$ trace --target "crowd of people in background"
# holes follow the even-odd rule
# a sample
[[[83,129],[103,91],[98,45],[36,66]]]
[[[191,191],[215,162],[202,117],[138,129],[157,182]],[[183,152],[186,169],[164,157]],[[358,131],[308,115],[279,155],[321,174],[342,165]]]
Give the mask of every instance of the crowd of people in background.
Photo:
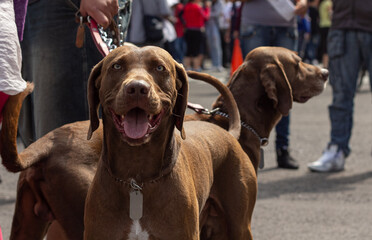
[[[212,70],[218,71],[222,71],[230,66],[234,38],[240,38],[241,11],[246,3],[238,1],[220,0],[154,0],[147,4],[147,0],[142,0],[133,2],[133,16],[135,19],[131,21],[132,28],[129,33],[128,41],[141,45],[155,45],[163,47],[168,50],[177,61],[184,63],[186,68],[198,71],[205,69],[203,62],[205,58],[210,58],[212,65]],[[316,64],[320,64],[324,67],[328,67],[327,46],[327,35],[331,24],[332,6],[332,0],[307,0],[308,9],[306,14],[297,16],[297,26],[296,33],[298,37],[296,40],[294,50],[298,52],[305,62]],[[142,26],[144,25],[140,19],[143,14],[148,14],[157,15],[172,23],[174,30],[174,36],[165,36],[161,43],[150,42],[146,41]],[[173,41],[166,41],[167,37]],[[169,30],[165,34],[169,34]]]

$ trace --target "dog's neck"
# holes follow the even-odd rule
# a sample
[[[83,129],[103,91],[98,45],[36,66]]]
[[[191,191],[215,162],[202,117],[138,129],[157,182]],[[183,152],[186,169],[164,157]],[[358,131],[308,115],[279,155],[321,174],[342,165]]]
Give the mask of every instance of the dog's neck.
[[[280,119],[281,115],[278,111],[272,108],[267,110],[263,112],[253,111],[248,114],[242,114],[247,112],[247,108],[239,107],[239,110],[241,114],[241,121],[252,128],[254,131],[251,130],[245,127],[242,127],[241,133],[239,141],[243,149],[249,156],[256,170],[257,170],[260,157],[260,149],[263,145],[259,138],[269,138],[270,133],[275,125]],[[214,117],[214,121],[216,121],[218,125],[223,126],[228,126],[228,118],[217,116],[219,117]],[[214,104],[215,109],[217,106],[223,112],[227,112],[226,108],[222,102],[218,102]],[[262,114],[271,113],[267,116]],[[253,104],[256,101],[252,101]]]
[[[175,129],[171,129],[168,131],[157,131],[152,137],[150,141],[139,146],[132,146],[123,140],[121,138],[120,134],[116,129],[113,124],[108,123],[104,123],[104,133],[102,158],[111,174],[116,178],[127,182],[131,179],[137,180],[135,182],[142,183],[156,180],[160,177],[170,172],[174,165],[178,155],[179,149],[179,142],[173,133]]]

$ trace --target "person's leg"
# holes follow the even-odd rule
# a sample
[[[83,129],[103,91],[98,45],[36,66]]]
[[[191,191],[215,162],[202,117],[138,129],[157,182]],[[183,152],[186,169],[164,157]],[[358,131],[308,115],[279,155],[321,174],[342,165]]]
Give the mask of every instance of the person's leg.
[[[221,30],[220,28],[220,37],[222,53],[222,66],[226,68],[228,68],[230,64],[230,49],[229,44],[231,40],[230,38],[229,40],[228,30],[226,29]]]
[[[191,57],[187,56],[186,55],[183,59],[183,63],[186,70],[191,70]]]
[[[196,47],[194,42],[195,36],[195,31],[193,30],[188,29],[185,33],[184,38],[185,38],[186,46],[186,52],[185,56],[183,60],[184,65],[186,70],[191,70],[192,68],[193,56],[194,56],[196,51],[195,48]]]
[[[88,108],[86,98],[86,91],[87,81],[92,67],[102,59],[92,40],[88,28],[85,29],[85,40],[83,48],[77,48],[75,45],[76,34],[78,25],[75,21],[75,13],[78,9],[79,0],[54,0],[52,1],[36,1],[28,5],[28,11],[26,21],[24,39],[22,43],[23,59],[23,75],[26,80],[35,83],[35,88],[31,98],[28,99],[29,102],[25,104],[20,123],[20,132],[23,139],[27,145],[44,135],[48,132],[64,124],[77,121],[88,119]]]
[[[276,145],[276,149],[284,149],[282,148],[288,149],[289,143],[289,139],[288,137],[290,132],[289,131],[290,117],[289,115],[287,116],[283,116],[281,120],[277,123],[276,128],[276,139],[275,141]]]
[[[240,29],[240,43],[242,51],[243,57],[244,58],[249,52],[255,48],[262,46],[269,46],[270,36],[270,27],[263,26],[257,25],[242,25]]]
[[[219,31],[217,27],[217,26],[210,24],[206,29],[206,37],[209,49],[210,56],[211,58],[213,67],[217,70],[222,67],[222,52],[220,38]]]
[[[290,155],[289,150],[290,121],[290,115],[284,116],[282,118],[275,127],[276,131],[276,146],[278,167],[290,169],[296,169],[300,166],[295,159]],[[296,28],[292,27],[277,27],[273,29],[272,42],[272,46],[278,46],[283,47],[292,50],[294,50],[296,46],[297,32]]]
[[[201,72],[202,71],[201,68],[202,63],[203,59],[203,55],[201,54],[196,57],[193,57],[193,66],[195,67],[193,67],[195,71]]]
[[[182,38],[177,37],[174,41],[173,43],[174,55],[175,60],[181,63],[182,63],[183,59],[183,55],[182,42]]]
[[[332,103],[329,107],[329,112],[331,127],[330,141],[322,156],[316,161],[308,165],[310,170],[322,172],[339,171],[344,169],[345,158],[350,154],[350,149],[349,145],[353,124],[353,115],[354,99],[356,88],[356,83],[361,61],[361,53],[365,51],[371,52],[371,46],[365,46],[362,47],[362,37],[355,31],[330,30],[328,40],[329,67],[330,75],[330,83],[333,95]],[[371,38],[368,44],[372,44]],[[367,49],[362,48],[366,47]]]
[[[196,48],[195,50],[194,57],[195,57],[194,62],[195,63],[194,68],[195,71],[200,71],[202,70],[204,66],[203,65],[204,56],[206,51],[206,40],[205,31],[200,30],[196,32],[196,35],[194,39]]]
[[[333,95],[332,103],[329,107],[329,111],[331,123],[331,139],[330,144],[335,144],[344,152],[345,156],[348,156],[350,152],[349,141],[350,140],[353,123],[353,115],[354,99],[356,88],[356,83],[361,61],[360,60],[360,50],[366,51],[358,46],[358,37],[356,32],[349,31],[344,34],[345,47],[343,45],[344,53],[339,56],[334,56],[335,52],[330,50],[330,54],[332,54],[332,63],[330,63],[330,83],[332,87]],[[331,38],[330,47],[336,47],[331,45],[333,40]]]
[[[328,32],[326,28],[321,28],[319,29],[320,33],[320,41],[318,53],[320,58],[323,65],[323,67],[328,68],[328,58],[325,61],[325,56],[327,55],[328,57],[327,52],[326,48],[327,44],[327,36]]]
[[[201,71],[202,69],[206,70],[208,69],[204,66],[204,62],[205,56],[207,52],[207,44],[206,35],[205,31],[200,31],[200,38],[198,38],[199,44],[198,60],[196,61],[200,62],[200,68],[196,69],[197,71]]]
[[[200,61],[199,57],[201,45],[202,34],[200,30],[192,29],[194,30],[188,30],[185,34],[185,38],[187,45],[187,50],[186,55],[184,58],[184,62],[186,70],[190,70],[192,69],[200,71],[201,66],[200,65]]]
[[[363,61],[365,62],[368,73],[369,73],[370,89],[372,92],[372,33],[365,32],[361,32],[360,34],[359,32],[359,38],[361,42],[361,49],[363,49],[363,51],[361,53],[363,57]]]

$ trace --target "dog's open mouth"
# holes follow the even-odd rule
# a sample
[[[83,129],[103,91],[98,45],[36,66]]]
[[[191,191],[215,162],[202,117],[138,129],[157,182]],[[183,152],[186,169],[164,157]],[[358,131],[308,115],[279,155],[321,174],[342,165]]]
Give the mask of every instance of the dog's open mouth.
[[[120,132],[126,137],[133,139],[139,139],[143,138],[147,136],[151,133],[156,130],[160,123],[164,112],[163,110],[158,114],[149,114],[144,110],[140,108],[133,108],[124,115],[120,115],[116,114],[112,109],[111,111],[112,115],[115,125],[119,132]]]

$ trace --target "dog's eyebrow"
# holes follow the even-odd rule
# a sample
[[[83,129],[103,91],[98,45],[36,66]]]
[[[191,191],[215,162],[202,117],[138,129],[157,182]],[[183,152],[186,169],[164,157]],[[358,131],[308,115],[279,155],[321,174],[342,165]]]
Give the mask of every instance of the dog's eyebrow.
[[[152,57],[147,60],[145,60],[145,62],[152,66],[158,65],[162,65],[167,68],[169,68],[167,61],[164,61],[162,57],[160,56],[155,56],[157,57]]]

